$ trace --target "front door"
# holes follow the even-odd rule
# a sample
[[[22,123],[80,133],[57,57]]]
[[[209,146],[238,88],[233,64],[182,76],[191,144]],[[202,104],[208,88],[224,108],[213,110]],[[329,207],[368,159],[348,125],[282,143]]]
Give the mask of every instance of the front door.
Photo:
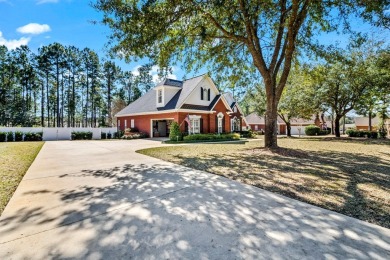
[[[165,137],[167,134],[167,122],[165,121],[158,121],[158,130],[159,134],[161,137]]]

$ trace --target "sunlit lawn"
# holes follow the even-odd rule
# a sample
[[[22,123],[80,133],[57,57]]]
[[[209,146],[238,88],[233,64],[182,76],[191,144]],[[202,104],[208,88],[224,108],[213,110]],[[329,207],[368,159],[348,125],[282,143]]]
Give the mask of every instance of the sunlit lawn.
[[[255,140],[244,145],[240,144],[201,144],[186,146],[163,147],[141,150],[140,153],[197,169],[217,174],[245,183],[252,185],[350,216],[386,227],[390,229],[390,142],[381,140],[374,141],[366,140],[336,140],[332,138],[295,138],[289,139],[279,139],[279,146],[285,148],[276,153],[260,148],[263,144],[263,140]]]
[[[12,196],[24,175],[32,163],[39,152],[44,142],[14,142],[6,143],[0,143],[0,216],[3,211],[9,200]]]

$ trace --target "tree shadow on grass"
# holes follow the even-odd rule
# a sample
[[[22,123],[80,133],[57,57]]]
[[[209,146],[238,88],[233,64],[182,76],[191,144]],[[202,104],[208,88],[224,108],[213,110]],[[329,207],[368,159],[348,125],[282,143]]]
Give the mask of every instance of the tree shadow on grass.
[[[339,212],[346,215],[390,228],[390,208],[389,204],[390,192],[390,161],[368,155],[325,151],[309,152],[301,150],[281,148],[274,151],[270,151],[262,148],[256,148],[242,151],[235,154],[212,155],[208,154],[197,157],[178,156],[174,162],[190,167],[214,173],[296,199]]]
[[[54,177],[48,182],[44,179],[30,180],[32,187],[19,197],[20,201],[30,200],[13,213],[2,216],[0,220],[1,246],[0,258],[5,258],[108,259],[141,259],[162,258],[187,259],[202,258],[206,259],[311,258],[315,259],[332,258],[364,258],[385,257],[390,247],[390,237],[388,230],[356,221],[329,211],[325,211],[254,187],[177,165],[164,163],[148,165],[140,163],[119,165],[111,168],[94,170],[86,169],[81,172]],[[231,157],[227,160],[213,156],[206,158],[178,158],[184,163],[203,164],[211,169],[221,165],[232,170],[233,177],[242,178],[242,174],[256,174],[246,170],[255,164],[270,172],[260,179],[275,181],[274,171],[287,170],[293,175],[296,167],[315,169],[322,164],[309,156],[297,161],[296,157],[263,155],[261,161],[255,153],[248,151],[242,154],[241,165]],[[331,181],[343,178],[349,182],[351,177],[335,170],[327,174],[327,169],[317,172],[303,172]],[[325,154],[318,153],[323,162],[330,163],[330,158]],[[387,175],[380,171],[375,180],[381,182]],[[387,168],[389,163],[376,161]],[[297,192],[298,185],[290,191]],[[353,171],[349,167],[342,171]],[[342,167],[336,163],[335,169]],[[293,182],[295,176],[289,176]],[[55,182],[62,183],[56,187]]]

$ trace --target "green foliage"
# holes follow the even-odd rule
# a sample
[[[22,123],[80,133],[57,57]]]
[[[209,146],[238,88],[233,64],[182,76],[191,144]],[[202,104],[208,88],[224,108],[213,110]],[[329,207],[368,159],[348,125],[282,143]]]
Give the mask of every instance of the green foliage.
[[[173,122],[170,127],[170,131],[169,136],[170,140],[175,141],[179,141],[183,140],[183,137],[180,131],[180,128],[178,123],[177,122]]]
[[[250,129],[247,131],[237,131],[233,132],[236,133],[240,135],[241,137],[248,138],[253,138],[255,137],[255,133]]]
[[[143,138],[147,138],[150,136],[146,133],[142,132],[136,132],[138,133],[134,133],[129,135],[124,135],[120,138],[126,140],[139,139]]]
[[[7,142],[11,142],[14,141],[14,136],[13,132],[8,132],[7,135]]]
[[[182,139],[185,141],[198,140],[239,140],[240,138],[240,134],[236,133],[230,133],[226,134],[195,134],[186,136]]]
[[[24,136],[23,132],[18,131],[17,130],[14,134],[15,141],[23,141],[23,134]]]
[[[76,131],[71,133],[71,139],[74,140],[91,140],[93,135],[93,133],[89,131]]]
[[[310,126],[306,126],[305,129],[305,134],[309,136],[312,136],[319,135],[320,131],[320,127],[319,127],[315,125],[308,125]]]
[[[107,139],[107,134],[103,132],[101,132],[101,139],[104,139],[102,140]]]
[[[370,138],[377,139],[378,137],[378,132],[374,131],[363,130],[349,129],[346,132],[346,133],[349,137],[353,137]]]
[[[29,132],[30,133],[25,133],[24,140],[25,141],[42,141],[42,139],[43,133],[41,132],[37,132],[33,133]]]
[[[7,133],[5,132],[0,132],[0,142],[5,142],[6,141]]]

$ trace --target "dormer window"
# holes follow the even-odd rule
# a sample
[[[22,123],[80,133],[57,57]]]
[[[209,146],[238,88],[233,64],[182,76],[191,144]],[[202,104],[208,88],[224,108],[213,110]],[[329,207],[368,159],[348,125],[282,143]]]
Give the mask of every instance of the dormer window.
[[[158,92],[158,103],[161,104],[162,102],[162,98],[163,100],[162,95],[162,89],[159,89]]]
[[[202,87],[200,88],[201,94],[200,92],[201,96],[201,100],[205,100],[210,101],[211,97],[211,93],[210,89],[206,89]]]

